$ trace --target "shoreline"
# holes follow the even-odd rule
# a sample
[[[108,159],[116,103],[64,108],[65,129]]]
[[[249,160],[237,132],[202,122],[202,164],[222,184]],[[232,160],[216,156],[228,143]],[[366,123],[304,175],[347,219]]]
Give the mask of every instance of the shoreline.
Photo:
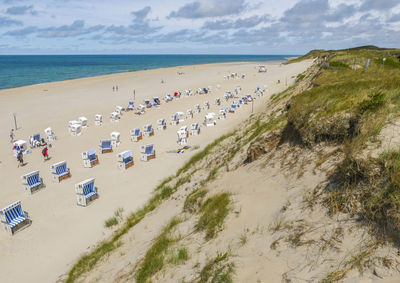
[[[97,75],[85,76],[74,78],[62,80],[50,81],[39,83],[20,86],[11,87],[7,88],[0,88],[0,96],[3,91],[19,89],[20,88],[31,87],[43,85],[47,84],[56,83],[68,82],[83,79],[89,79],[104,78],[108,76],[116,75],[129,74],[133,74],[138,72],[147,71],[160,70],[184,67],[207,66],[217,65],[224,64],[228,65],[231,64],[235,65],[246,64],[253,64],[253,63],[266,65],[271,64],[281,64],[290,60],[289,58],[297,58],[295,57],[286,57],[285,60],[280,60],[258,61],[239,61],[225,62],[205,63],[185,65],[179,65],[166,67],[152,68],[142,69],[131,71],[124,71],[112,73]],[[75,56],[74,54],[70,56]],[[14,55],[9,55],[12,56]]]

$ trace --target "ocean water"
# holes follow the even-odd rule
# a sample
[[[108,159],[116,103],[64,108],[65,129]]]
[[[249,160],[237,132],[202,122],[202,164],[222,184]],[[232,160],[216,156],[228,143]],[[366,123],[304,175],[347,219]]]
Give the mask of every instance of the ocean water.
[[[43,83],[86,77],[125,72],[176,66],[211,63],[226,62],[254,61],[258,62],[268,61],[283,60],[294,55],[0,55],[0,89],[10,88]]]

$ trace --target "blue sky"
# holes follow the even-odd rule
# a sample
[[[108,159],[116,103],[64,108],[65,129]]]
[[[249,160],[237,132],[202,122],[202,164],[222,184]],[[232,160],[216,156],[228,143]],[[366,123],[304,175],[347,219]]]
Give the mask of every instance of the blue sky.
[[[150,0],[146,1],[126,0],[104,1],[100,0],[0,0],[0,54],[129,54],[190,53],[201,54],[205,53],[220,54],[301,54],[313,49],[336,49],[371,44],[383,47],[400,47],[400,0],[394,0],[222,0],[188,0],[174,1]]]

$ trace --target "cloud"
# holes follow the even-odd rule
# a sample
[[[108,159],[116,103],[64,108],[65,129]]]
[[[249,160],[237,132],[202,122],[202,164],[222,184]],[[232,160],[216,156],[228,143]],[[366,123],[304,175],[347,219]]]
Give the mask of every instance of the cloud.
[[[58,27],[54,27],[44,28],[39,30],[38,37],[50,38],[65,37],[74,37],[99,31],[105,28],[104,27],[103,25],[98,25],[86,28],[85,26],[85,22],[82,20],[76,20],[70,25],[63,25]]]
[[[398,0],[364,0],[360,8],[361,11],[366,11],[375,10],[382,11],[386,11],[400,4]]]
[[[399,14],[395,14],[390,18],[389,18],[388,22],[400,22],[400,12]]]
[[[134,22],[141,22],[145,20],[150,12],[151,12],[151,7],[149,6],[147,6],[142,9],[135,11],[131,12],[131,14],[134,18],[133,19]]]
[[[252,28],[262,23],[265,23],[271,21],[271,17],[266,14],[261,16],[257,15],[253,16],[244,18],[237,18],[239,19],[233,21],[231,20],[223,20],[211,21],[207,21],[203,24],[202,28],[206,30],[220,30],[233,29],[248,28]]]
[[[38,31],[38,28],[33,26],[28,26],[30,27],[27,27],[20,29],[9,31],[4,34],[5,35],[19,37],[25,36],[29,35]]]
[[[6,10],[6,13],[12,15],[23,15],[27,14],[36,15],[38,14],[38,12],[34,10],[33,5],[27,6],[28,5],[24,6],[15,6],[11,7]]]
[[[7,27],[15,25],[20,26],[22,25],[22,22],[17,20],[12,19],[8,17],[0,16],[0,28],[3,27]]]
[[[187,4],[183,6],[176,11],[171,12],[168,17],[171,18],[184,18],[193,19],[204,18],[225,16],[232,15],[236,15],[241,13],[246,10],[247,6],[246,2],[243,0],[223,0],[225,1],[217,0],[198,0]]]

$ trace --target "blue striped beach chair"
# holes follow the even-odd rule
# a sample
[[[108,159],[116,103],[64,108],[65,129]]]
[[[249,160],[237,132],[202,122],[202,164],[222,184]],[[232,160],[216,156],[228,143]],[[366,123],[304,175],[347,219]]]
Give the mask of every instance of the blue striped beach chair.
[[[122,152],[117,155],[118,167],[121,169],[125,170],[134,165],[133,156],[132,157],[132,152],[131,150],[127,150],[123,152]]]
[[[94,149],[92,149],[81,153],[84,164],[84,167],[89,168],[90,168],[98,164],[99,164],[98,156],[96,154],[96,150]]]
[[[179,123],[178,115],[176,112],[175,114],[171,116],[171,120],[170,124],[173,126],[178,125]]]
[[[112,149],[111,140],[101,140],[100,143],[101,152],[102,154],[111,152],[113,151]]]
[[[0,210],[0,221],[2,222],[5,229],[10,235],[12,235],[17,231],[22,229],[25,228],[31,224],[31,222],[29,218],[27,213],[23,211],[21,205],[21,201],[18,201]]]
[[[134,130],[130,130],[131,141],[137,142],[143,139],[142,134],[140,128],[135,128]]]
[[[230,106],[229,113],[235,113],[237,108],[237,105],[235,104],[233,104]]]
[[[39,170],[28,173],[22,176],[21,177],[24,187],[25,191],[29,192],[31,194],[36,191],[43,187],[44,187],[43,181],[41,177],[40,179],[39,172]]]
[[[134,102],[132,101],[130,101],[129,100],[128,105],[126,109],[128,111],[133,111],[134,109]]]
[[[92,201],[98,197],[98,193],[96,187],[95,189],[94,183],[95,179],[94,178],[90,178],[90,179],[85,180],[75,185],[76,194],[77,198],[77,204],[82,206],[86,206]]]
[[[152,125],[150,124],[148,124],[144,126],[143,129],[143,135],[146,137],[152,136],[154,135],[154,131]]]
[[[192,123],[190,127],[190,135],[194,136],[195,135],[199,135],[200,133],[200,127],[198,123]]]
[[[157,129],[160,130],[166,130],[167,126],[166,122],[164,118],[162,118],[158,120],[157,123]]]
[[[152,159],[156,158],[156,155],[153,144],[148,144],[144,146],[141,146],[141,160],[144,161],[150,161],[148,160]]]
[[[52,165],[50,169],[53,176],[53,180],[58,183],[63,180],[67,178],[71,177],[70,171],[68,167],[67,169],[67,162],[65,161],[61,161],[63,162],[59,162]]]
[[[41,141],[41,137],[39,133],[35,134],[32,136],[34,138],[32,139],[40,143]]]

